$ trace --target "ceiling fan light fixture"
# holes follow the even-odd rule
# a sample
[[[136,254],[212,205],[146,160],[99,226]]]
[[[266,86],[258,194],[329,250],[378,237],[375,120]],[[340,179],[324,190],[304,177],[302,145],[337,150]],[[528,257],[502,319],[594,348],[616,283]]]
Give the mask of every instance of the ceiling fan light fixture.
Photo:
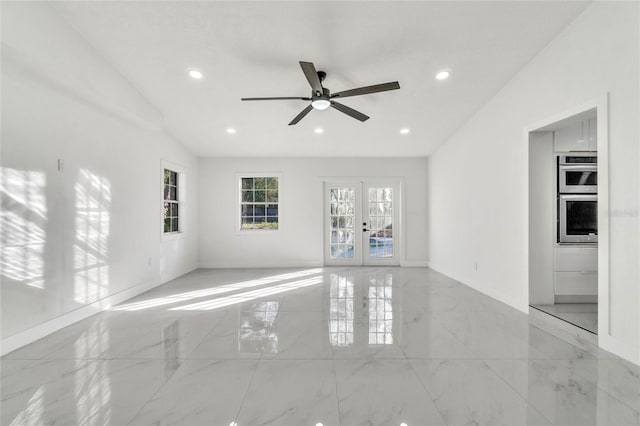
[[[330,107],[331,103],[328,99],[321,98],[316,99],[312,100],[311,104],[314,109],[320,110],[324,110]]]

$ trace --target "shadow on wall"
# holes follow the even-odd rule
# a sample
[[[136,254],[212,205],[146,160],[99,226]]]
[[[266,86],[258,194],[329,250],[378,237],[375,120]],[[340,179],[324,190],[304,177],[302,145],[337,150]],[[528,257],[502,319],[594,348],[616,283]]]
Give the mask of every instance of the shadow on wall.
[[[47,194],[51,187],[47,188],[48,181],[45,172],[24,170],[2,167],[0,171],[0,200],[2,207],[0,215],[0,240],[2,247],[0,258],[2,284],[3,338],[17,333],[83,305],[89,304],[109,295],[108,239],[110,231],[111,186],[109,180],[83,168],[78,171],[73,188],[74,202],[73,206],[74,224],[73,233],[66,232],[67,223],[64,204],[58,204],[61,211],[48,212],[47,199],[65,198],[56,194]],[[70,256],[64,256],[72,250],[72,261]]]

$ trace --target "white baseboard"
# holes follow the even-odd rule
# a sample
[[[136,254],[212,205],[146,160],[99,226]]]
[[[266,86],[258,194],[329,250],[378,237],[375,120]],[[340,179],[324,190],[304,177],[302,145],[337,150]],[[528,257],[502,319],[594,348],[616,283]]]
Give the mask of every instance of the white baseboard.
[[[405,261],[401,261],[400,266],[403,267],[428,267],[428,262],[425,260],[403,260]]]
[[[166,275],[162,275],[160,281],[161,279],[161,285],[180,277],[195,270],[199,267],[197,263],[194,263],[183,270]]]
[[[511,298],[492,288],[490,288],[480,285],[469,283],[462,279],[452,274],[444,272],[438,265],[434,265],[433,262],[428,261],[427,263],[429,268],[434,270],[442,274],[450,277],[461,283],[503,303],[528,315],[529,313],[529,306],[526,304]]]
[[[434,265],[434,263],[428,260],[426,262],[427,267],[434,270],[435,271],[442,273],[436,265]]]
[[[527,303],[520,302],[510,297],[504,295],[494,289],[481,286],[476,286],[468,285],[471,287],[483,293],[488,296],[508,305],[513,308],[518,310],[528,315],[529,311],[529,307]]]
[[[601,348],[635,364],[640,365],[640,352],[638,348],[628,342],[622,341],[612,336],[601,335],[598,335],[598,341],[597,345]],[[498,293],[495,290],[475,285],[471,285],[452,275],[444,272],[436,265],[428,261],[428,267],[438,272],[448,276],[495,299],[504,303],[529,315],[529,306],[514,300],[510,300],[510,298]]]
[[[281,263],[273,262],[220,262],[208,262],[206,261],[198,263],[198,268],[203,269],[224,269],[245,268],[249,269],[260,268],[304,268],[311,267],[315,268],[324,266],[323,260],[300,260],[298,261],[289,261]]]
[[[253,269],[254,268],[300,268],[311,267],[315,268],[324,266],[323,260],[302,260],[300,261],[289,261],[281,263],[265,262],[256,262],[254,261],[250,263],[240,262],[199,262],[198,268],[205,269],[245,268]],[[405,260],[400,263],[400,267],[428,267],[428,262],[421,260]]]
[[[612,336],[603,335],[599,335],[599,346],[603,349],[616,355],[628,361],[637,365],[640,365],[640,352],[638,348],[628,342],[622,341]]]
[[[55,318],[33,327],[5,338],[0,341],[0,356],[3,356],[21,347],[36,341],[48,335],[109,308],[125,301],[154,288],[195,269],[195,267],[185,272],[179,273],[174,277],[162,280],[155,279],[144,282],[101,299],[91,304],[82,307],[61,315]]]

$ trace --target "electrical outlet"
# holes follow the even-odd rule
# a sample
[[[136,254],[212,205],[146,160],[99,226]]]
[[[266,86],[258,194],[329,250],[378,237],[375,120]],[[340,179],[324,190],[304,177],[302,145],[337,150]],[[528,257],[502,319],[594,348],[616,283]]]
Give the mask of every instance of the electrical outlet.
[[[474,263],[474,268],[475,272],[478,272],[478,263]]]

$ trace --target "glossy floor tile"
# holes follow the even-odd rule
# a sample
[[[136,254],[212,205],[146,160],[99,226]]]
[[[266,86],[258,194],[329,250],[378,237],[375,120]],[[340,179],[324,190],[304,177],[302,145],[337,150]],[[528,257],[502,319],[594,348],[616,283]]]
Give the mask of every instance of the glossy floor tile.
[[[335,360],[335,367],[338,398],[342,423],[346,425],[368,424],[385,425],[398,425],[405,424],[418,425],[422,424],[435,425],[444,425],[445,421],[433,401],[413,370],[408,360],[382,359],[355,359],[353,360]]]
[[[598,323],[597,319],[598,313],[598,307],[597,303],[556,303],[558,304],[546,305],[530,305],[534,308],[563,320],[569,323],[579,327],[592,333],[597,334],[598,330]]]
[[[249,269],[198,270],[22,348],[1,358],[1,424],[112,425],[398,425],[640,425],[640,368],[596,348],[570,343],[530,325],[528,316],[432,270],[421,268],[363,268]]]

